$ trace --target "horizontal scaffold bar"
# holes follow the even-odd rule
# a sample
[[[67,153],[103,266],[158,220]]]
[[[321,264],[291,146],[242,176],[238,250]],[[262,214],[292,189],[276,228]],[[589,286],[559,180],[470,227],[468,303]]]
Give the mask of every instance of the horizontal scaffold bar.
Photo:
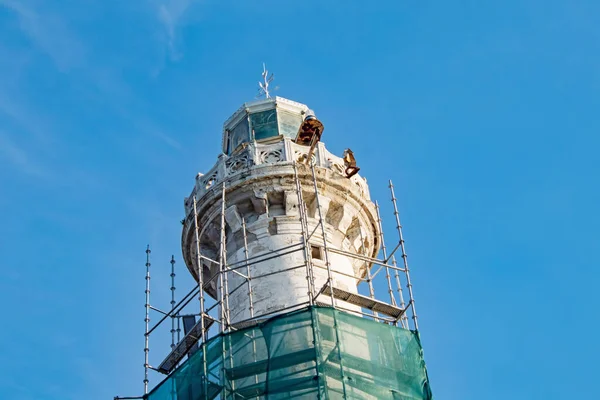
[[[178,363],[192,348],[202,337],[202,320],[199,320],[189,332],[184,337],[179,343],[169,354],[158,367],[156,371],[167,374],[175,368]],[[205,314],[203,317],[204,321],[205,330],[206,332],[215,321],[213,318]]]

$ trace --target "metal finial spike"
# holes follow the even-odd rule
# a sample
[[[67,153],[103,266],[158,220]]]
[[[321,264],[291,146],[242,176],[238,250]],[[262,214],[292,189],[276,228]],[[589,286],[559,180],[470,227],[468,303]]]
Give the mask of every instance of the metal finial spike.
[[[263,81],[258,83],[259,85],[259,89],[258,93],[256,97],[258,98],[264,95],[266,99],[270,98],[269,85],[273,80],[274,76],[272,72],[269,77],[269,72],[266,68],[266,64],[264,63],[263,63],[263,71],[261,75],[262,75]],[[277,88],[274,89],[277,90]]]
[[[148,243],[146,251],[147,254],[151,253],[150,246]]]

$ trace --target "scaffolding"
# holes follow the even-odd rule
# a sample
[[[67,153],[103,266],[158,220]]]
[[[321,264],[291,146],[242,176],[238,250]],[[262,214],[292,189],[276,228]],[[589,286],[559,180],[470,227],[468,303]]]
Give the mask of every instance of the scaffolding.
[[[164,400],[262,398],[289,398],[281,394],[287,388],[301,397],[308,393],[315,398],[328,398],[327,389],[345,398],[354,394],[360,398],[427,399],[431,397],[420,345],[416,309],[402,229],[393,183],[389,181],[389,189],[398,238],[389,254],[385,243],[379,204],[375,204],[381,249],[375,258],[367,255],[362,232],[365,227],[359,226],[361,248],[355,253],[332,247],[328,243],[314,163],[306,165],[293,162],[293,171],[301,233],[296,242],[256,256],[249,256],[247,222],[242,215],[243,259],[228,264],[226,223],[227,189],[225,180],[220,186],[220,222],[218,259],[213,259],[202,253],[197,198],[193,197],[193,222],[195,255],[198,283],[176,303],[175,298],[175,259],[171,258],[171,299],[169,311],[162,311],[150,305],[150,246],[146,251],[146,302],[144,362],[144,395],[140,397],[115,397],[115,399],[133,399]],[[268,276],[302,269],[305,273],[307,301],[256,314],[254,304],[253,281]],[[350,323],[362,325],[370,332],[379,331],[393,349],[384,349],[382,339],[375,347],[380,353],[367,372],[361,369],[361,359],[345,347],[352,346]],[[352,276],[358,280],[358,292],[353,292],[335,286],[329,254],[337,254],[365,263],[365,276]],[[155,368],[149,362],[149,337],[167,319],[171,320],[171,350]],[[265,333],[280,328],[296,340],[304,341],[304,348],[292,354],[272,354],[265,348],[273,338]],[[252,266],[297,252],[302,254],[303,264],[252,276]],[[232,323],[229,302],[230,296],[238,290],[245,290],[248,296],[249,318]],[[324,265],[317,265],[312,258],[311,247],[318,229],[322,240]],[[302,194],[313,191],[316,210],[313,220],[314,228],[310,231],[308,208]],[[152,391],[148,392],[149,370],[168,376]],[[180,337],[180,322],[184,316],[197,317],[197,322]],[[323,286],[315,287],[315,272],[317,268],[326,269],[327,279]],[[218,272],[205,281],[203,261],[219,266]],[[214,280],[217,287],[216,299],[206,299],[207,290]],[[150,328],[150,311],[157,311],[163,316]],[[386,289],[386,300],[377,297],[376,288],[382,284]],[[385,354],[386,350],[399,357],[401,365],[396,365]],[[194,312],[184,312],[195,297],[199,300]],[[229,285],[234,274],[243,282],[230,290]],[[389,387],[385,393],[378,391],[384,380]],[[403,265],[397,266],[396,255],[399,251]],[[377,378],[378,374],[389,374],[387,380]],[[404,379],[407,387],[392,383]],[[300,167],[304,169],[304,184],[299,173]],[[354,309],[346,309],[341,302],[353,305]],[[408,299],[404,298],[403,286],[407,289]],[[298,348],[298,343],[287,344]]]

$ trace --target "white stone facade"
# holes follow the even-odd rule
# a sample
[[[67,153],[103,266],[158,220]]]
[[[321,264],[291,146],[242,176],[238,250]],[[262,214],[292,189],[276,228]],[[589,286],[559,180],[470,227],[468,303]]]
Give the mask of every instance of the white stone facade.
[[[308,302],[308,287],[305,253],[299,248],[294,252],[279,249],[302,243],[302,230],[294,170],[296,165],[307,210],[308,233],[314,232],[310,239],[315,288],[318,293],[327,280],[322,232],[318,226],[319,216],[310,166],[301,162],[310,148],[294,143],[290,137],[278,136],[262,142],[252,141],[239,148],[230,155],[222,154],[213,168],[204,175],[198,174],[193,192],[185,201],[185,218],[183,222],[182,247],[185,261],[191,273],[197,279],[196,251],[193,201],[196,197],[201,252],[203,256],[218,261],[221,230],[222,189],[225,184],[226,258],[228,266],[245,259],[242,220],[246,223],[248,257],[281,253],[289,253],[250,266],[254,317]],[[379,231],[376,214],[365,179],[357,175],[349,179],[344,174],[344,160],[327,151],[323,143],[319,143],[313,155],[321,212],[325,221],[327,247],[375,258],[379,248]],[[364,277],[371,264],[329,251],[328,255],[333,275],[333,286],[355,293],[359,277]],[[230,271],[227,275],[229,298],[230,322],[234,323],[250,319],[250,298],[246,279],[238,274]],[[212,279],[219,271],[219,264],[203,261],[203,280],[211,283],[207,291],[214,299],[219,297],[218,279]],[[340,301],[339,306],[352,310],[360,310],[355,306]],[[246,267],[241,263],[238,271],[246,276]],[[321,295],[318,300],[325,303],[329,301],[329,296]],[[229,121],[236,118],[237,112]]]

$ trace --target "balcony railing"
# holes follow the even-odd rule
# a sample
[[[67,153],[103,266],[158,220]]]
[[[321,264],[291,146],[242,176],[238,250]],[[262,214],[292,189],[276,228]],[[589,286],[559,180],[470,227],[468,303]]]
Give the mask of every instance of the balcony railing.
[[[227,178],[233,177],[253,167],[268,164],[304,162],[310,147],[296,144],[290,138],[283,138],[275,143],[262,143],[256,142],[250,143],[244,148],[229,156],[221,154],[216,164],[205,174],[197,174],[195,187],[185,202],[186,215],[190,213],[192,208],[192,202],[194,195],[198,201],[215,186]],[[345,164],[342,158],[331,153],[326,149],[323,143],[319,143],[312,156],[312,162],[318,167],[329,169],[345,177]],[[370,200],[370,196],[366,180],[357,174],[348,179],[356,185],[361,197]]]

